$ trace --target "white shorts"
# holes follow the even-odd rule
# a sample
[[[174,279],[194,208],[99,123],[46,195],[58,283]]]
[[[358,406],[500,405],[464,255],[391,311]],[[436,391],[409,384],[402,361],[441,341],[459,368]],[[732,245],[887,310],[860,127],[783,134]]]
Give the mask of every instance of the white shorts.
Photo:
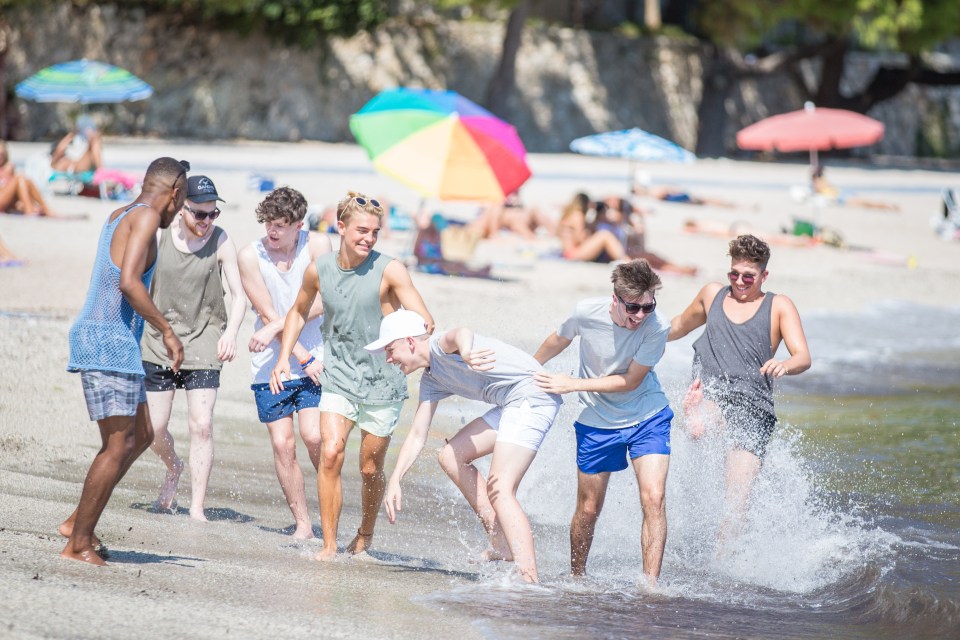
[[[345,397],[335,393],[323,390],[320,397],[319,408],[321,412],[335,413],[343,416],[352,422],[361,429],[379,437],[390,437],[396,428],[403,405],[403,401],[381,404],[357,403]]]
[[[523,401],[520,406],[494,407],[481,417],[490,427],[498,432],[496,441],[514,444],[537,451],[556,417],[560,406],[552,405],[530,406],[528,401]]]

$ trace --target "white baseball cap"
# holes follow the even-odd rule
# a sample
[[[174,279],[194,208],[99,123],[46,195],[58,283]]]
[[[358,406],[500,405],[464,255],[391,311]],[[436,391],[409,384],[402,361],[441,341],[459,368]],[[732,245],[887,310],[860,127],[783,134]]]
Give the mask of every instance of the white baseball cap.
[[[382,352],[386,346],[397,339],[420,336],[427,333],[426,322],[420,314],[409,310],[402,309],[391,313],[384,317],[380,326],[379,338],[364,347],[368,352]]]

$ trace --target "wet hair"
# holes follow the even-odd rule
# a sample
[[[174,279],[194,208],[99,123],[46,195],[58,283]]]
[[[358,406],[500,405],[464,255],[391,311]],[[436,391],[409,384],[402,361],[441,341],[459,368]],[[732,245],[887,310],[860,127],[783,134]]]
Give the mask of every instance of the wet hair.
[[[638,299],[648,292],[652,293],[659,289],[662,285],[661,279],[653,270],[647,260],[641,258],[620,264],[612,271],[611,280],[614,286],[614,293],[623,298]]]
[[[285,186],[272,190],[257,207],[256,212],[258,223],[265,223],[269,221],[283,220],[291,224],[302,221],[306,215],[308,206],[305,197],[298,190]]]
[[[144,179],[144,183],[153,183],[159,186],[169,189],[173,189],[181,176],[186,180],[186,174],[190,169],[190,163],[184,160],[178,161],[171,157],[160,157],[151,162],[147,169]]]
[[[729,248],[728,255],[735,261],[748,261],[758,265],[761,271],[766,270],[767,264],[770,258],[770,249],[767,243],[752,235],[748,234],[744,234],[737,237],[729,243]]]
[[[378,220],[382,222],[382,217],[384,212],[382,207],[374,206],[372,199],[364,194],[353,191],[348,191],[347,195],[337,203],[337,220],[343,222],[346,226],[353,216],[361,211],[367,213],[377,216]],[[363,199],[367,204],[362,205],[358,202],[357,198]]]

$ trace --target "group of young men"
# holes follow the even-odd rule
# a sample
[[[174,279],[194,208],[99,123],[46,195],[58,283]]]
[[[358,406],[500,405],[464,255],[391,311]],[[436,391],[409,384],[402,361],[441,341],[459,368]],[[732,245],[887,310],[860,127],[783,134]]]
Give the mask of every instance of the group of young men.
[[[106,552],[93,530],[114,488],[134,460],[151,444],[168,468],[156,507],[171,509],[183,466],[167,428],[175,388],[186,388],[191,440],[191,517],[200,519],[213,456],[212,416],[222,363],[235,357],[238,330],[246,307],[241,287],[258,315],[252,339],[253,392],[260,421],[268,425],[279,483],[294,517],[293,537],[314,537],[297,456],[293,414],[317,475],[323,545],[316,559],[334,558],[343,496],[341,474],[348,437],[355,426],[360,430],[361,520],[347,552],[355,555],[370,548],[381,503],[392,523],[402,508],[401,482],[424,447],[439,401],[454,395],[491,404],[491,408],[446,441],[438,462],[474,509],[490,538],[486,559],[512,561],[524,581],[539,581],[532,527],[515,494],[558,413],[564,394],[577,392],[582,410],[576,420],[578,491],[570,532],[572,574],[583,575],[611,473],[632,466],[638,481],[643,517],[641,543],[644,575],[654,584],[660,573],[667,530],[665,499],[673,413],[654,370],[668,342],[706,325],[695,345],[694,380],[683,403],[688,434],[699,438],[708,422],[723,429],[730,443],[727,464],[729,523],[720,536],[735,536],[774,426],[773,379],[807,370],[810,356],[797,310],[787,297],[762,291],[770,248],[751,235],[730,242],[730,285],[706,284],[688,308],[667,324],[655,311],[660,279],[645,260],[626,261],[612,269],[612,295],[582,300],[533,355],[462,326],[434,334],[434,321],[403,263],[375,250],[384,211],[378,201],[352,191],[337,204],[338,249],[334,252],[328,237],[302,229],[307,205],[300,192],[285,186],[272,191],[256,209],[266,235],[238,251],[214,221],[219,214],[217,189],[206,176],[186,176],[189,164],[162,157],[149,166],[140,198],[112,213],[102,231],[86,305],[70,331],[70,371],[80,371],[91,420],[98,421],[103,444],[88,472],[77,510],[59,528],[69,540],[61,556],[103,565]],[[406,376],[421,369],[419,403],[389,482],[384,473],[385,457],[407,395]],[[543,367],[580,337],[578,376],[550,373]],[[472,463],[487,454],[492,456],[486,478]],[[785,361],[774,358],[781,342],[791,354]],[[224,302],[224,288],[230,291],[230,310]]]

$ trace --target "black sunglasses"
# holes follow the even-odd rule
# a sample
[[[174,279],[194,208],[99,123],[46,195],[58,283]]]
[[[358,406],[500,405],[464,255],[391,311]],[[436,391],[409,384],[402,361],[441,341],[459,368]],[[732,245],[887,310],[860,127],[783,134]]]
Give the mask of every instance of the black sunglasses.
[[[615,296],[624,307],[627,313],[631,314],[635,314],[642,311],[643,313],[648,315],[656,309],[657,304],[655,298],[652,302],[643,304],[639,303],[628,303],[622,299],[619,295]]]
[[[177,183],[181,177],[186,175],[186,173],[190,170],[191,166],[189,162],[185,160],[181,160],[177,162],[181,166],[181,171],[177,175],[174,180],[170,188],[176,188]]]
[[[208,218],[212,221],[217,219],[221,212],[219,208],[217,208],[210,212],[197,211],[184,204],[183,209],[187,211],[198,221],[202,221]]]

